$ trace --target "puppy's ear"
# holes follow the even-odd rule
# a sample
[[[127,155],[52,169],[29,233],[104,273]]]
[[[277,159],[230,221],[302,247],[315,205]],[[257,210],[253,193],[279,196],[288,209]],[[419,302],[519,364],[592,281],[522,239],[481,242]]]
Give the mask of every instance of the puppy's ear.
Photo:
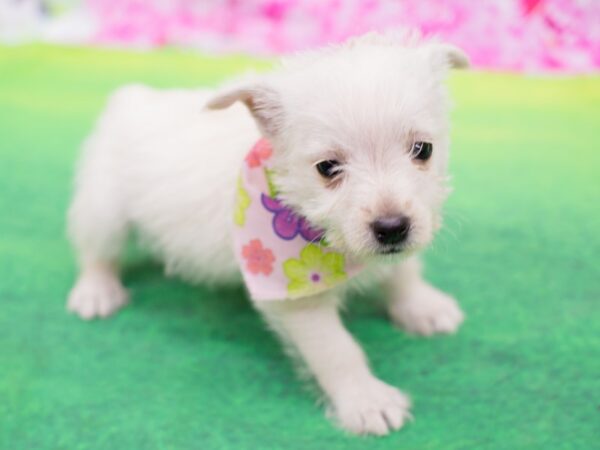
[[[215,110],[227,108],[237,101],[243,102],[256,121],[263,134],[267,137],[272,137],[277,134],[281,128],[283,119],[283,108],[278,93],[273,89],[259,83],[233,87],[225,90],[219,93],[207,102],[206,108]]]
[[[438,67],[443,67],[453,69],[465,69],[470,66],[469,59],[465,52],[456,46],[449,44],[436,43],[429,46],[428,51],[433,62]]]

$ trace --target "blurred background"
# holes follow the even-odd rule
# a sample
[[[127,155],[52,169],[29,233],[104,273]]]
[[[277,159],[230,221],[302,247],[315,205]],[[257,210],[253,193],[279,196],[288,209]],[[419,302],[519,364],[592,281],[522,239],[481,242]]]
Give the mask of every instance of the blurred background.
[[[0,4],[0,41],[7,43],[35,41],[149,49],[174,46],[212,51],[231,51],[270,55],[289,52],[342,41],[350,36],[374,30],[394,29],[402,26],[418,28],[425,34],[434,34],[465,49],[476,67],[506,70],[569,72],[590,72],[600,67],[600,3],[596,0],[486,0],[478,2],[466,0],[242,0],[3,0]]]
[[[0,0],[0,449],[145,449],[326,450],[593,449],[600,443],[600,85],[600,0]],[[413,396],[415,420],[387,438],[366,440],[344,435],[325,419],[322,407],[297,378],[290,362],[251,306],[241,286],[192,286],[166,276],[141,247],[131,246],[124,256],[123,278],[132,302],[111,319],[85,322],[65,312],[64,302],[76,276],[76,265],[65,235],[65,218],[79,149],[112,90],[125,83],[140,82],[160,87],[214,86],[246,70],[268,70],[278,55],[336,42],[367,31],[393,29],[410,26],[462,47],[471,57],[474,69],[450,74],[448,82],[453,98],[451,174],[454,191],[447,203],[444,228],[424,257],[427,278],[458,299],[468,318],[457,336],[418,340],[394,329],[381,309],[379,289],[354,295],[343,318],[347,326],[364,347],[376,375]]]

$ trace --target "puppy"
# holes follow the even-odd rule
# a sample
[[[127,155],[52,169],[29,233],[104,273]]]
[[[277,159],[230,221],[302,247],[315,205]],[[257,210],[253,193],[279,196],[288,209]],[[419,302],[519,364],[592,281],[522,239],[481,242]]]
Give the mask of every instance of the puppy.
[[[117,275],[119,255],[129,231],[134,229],[165,264],[166,272],[197,283],[233,283],[244,279],[256,306],[273,328],[306,365],[328,400],[330,413],[341,427],[353,433],[384,435],[401,427],[410,416],[408,396],[374,376],[360,347],[344,327],[338,313],[345,291],[368,282],[381,282],[387,290],[387,309],[393,322],[413,334],[455,333],[464,317],[455,300],[428,284],[421,276],[419,253],[429,244],[441,223],[441,207],[448,194],[447,167],[449,144],[448,101],[444,81],[450,69],[467,67],[467,57],[457,48],[407,34],[400,36],[369,34],[336,46],[295,56],[270,73],[241,80],[216,92],[205,90],[156,90],[140,85],[125,86],[113,94],[94,131],[85,144],[69,214],[69,233],[80,263],[80,275],[68,299],[67,308],[85,319],[109,316],[127,303],[127,294]],[[252,210],[261,215],[248,230]]]

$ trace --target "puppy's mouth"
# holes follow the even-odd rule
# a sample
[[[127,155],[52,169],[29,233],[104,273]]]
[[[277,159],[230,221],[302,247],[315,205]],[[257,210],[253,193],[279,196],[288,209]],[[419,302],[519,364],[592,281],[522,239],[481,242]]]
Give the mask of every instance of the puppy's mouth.
[[[411,240],[401,243],[390,245],[383,245],[378,247],[375,251],[375,255],[385,257],[393,258],[398,256],[403,258],[409,256],[422,249],[424,247]]]
[[[392,255],[401,253],[405,248],[404,246],[389,246],[391,247],[386,247],[379,249],[377,253],[383,255]]]

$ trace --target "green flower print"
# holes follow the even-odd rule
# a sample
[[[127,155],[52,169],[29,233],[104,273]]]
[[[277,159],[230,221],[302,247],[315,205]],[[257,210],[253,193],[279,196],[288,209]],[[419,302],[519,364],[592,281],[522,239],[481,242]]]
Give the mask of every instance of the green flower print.
[[[287,288],[290,296],[295,297],[310,295],[321,291],[325,288],[331,287],[347,278],[344,268],[345,263],[343,254],[330,252],[324,253],[320,247],[314,244],[309,244],[302,249],[300,255],[300,259],[289,259],[283,263],[283,270],[289,281]]]
[[[234,223],[239,226],[244,226],[246,219],[246,209],[250,206],[251,202],[251,198],[247,192],[244,188],[241,177],[238,177],[238,185],[237,189],[236,202],[234,210]]]
[[[267,182],[269,192],[269,196],[272,198],[276,198],[278,194],[278,191],[273,182],[273,177],[274,171],[265,167],[264,170],[265,177]]]

